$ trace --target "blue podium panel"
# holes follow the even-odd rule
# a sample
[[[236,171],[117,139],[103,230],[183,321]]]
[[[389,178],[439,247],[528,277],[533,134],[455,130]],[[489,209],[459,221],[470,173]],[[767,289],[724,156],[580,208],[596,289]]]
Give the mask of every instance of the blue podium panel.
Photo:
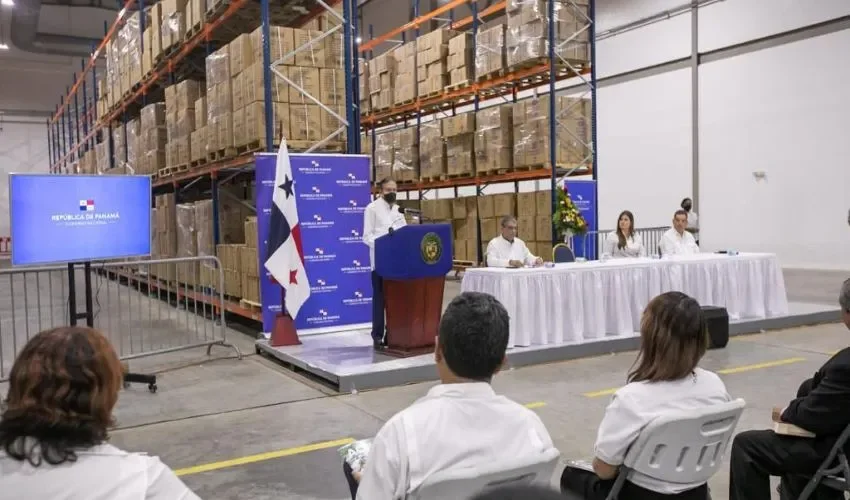
[[[423,225],[408,225],[375,240],[375,271],[383,278],[393,280],[408,280],[431,277],[444,277],[452,268],[452,229],[450,224],[427,224]]]

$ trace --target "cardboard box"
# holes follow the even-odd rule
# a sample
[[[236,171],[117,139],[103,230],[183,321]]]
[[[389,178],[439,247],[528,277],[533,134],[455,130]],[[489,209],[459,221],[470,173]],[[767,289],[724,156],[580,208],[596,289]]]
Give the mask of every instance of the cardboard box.
[[[500,227],[498,218],[490,218],[486,219],[481,219],[479,223],[481,231],[481,237],[482,243],[486,244],[487,243],[494,238],[500,235]]]
[[[533,216],[537,214],[536,205],[536,192],[521,192],[517,194],[517,215],[521,217],[526,216]]]
[[[507,215],[512,215],[516,214],[516,195],[513,193],[504,193],[493,195],[494,211],[497,218],[500,218]]]
[[[512,120],[513,108],[509,105],[486,108],[476,113],[475,156],[476,172],[494,172],[512,167],[513,155],[513,143],[512,136],[513,129]]]
[[[518,235],[524,242],[534,241],[536,238],[536,222],[534,216],[517,216]]]
[[[277,26],[269,26],[269,33],[270,62],[275,62],[282,59],[286,55],[292,53],[296,48],[294,35],[295,31],[293,28]],[[263,59],[262,52],[262,26],[252,32],[250,36],[250,42],[252,49],[252,55],[249,61],[243,60],[243,69],[255,64],[262,64]],[[292,65],[296,64],[295,56],[293,55],[282,61],[281,64]]]
[[[552,215],[552,195],[551,190],[535,191],[534,193],[535,197],[535,206],[536,204],[535,213],[538,215],[544,215],[548,217]]]
[[[253,56],[254,52],[252,44],[252,38],[250,34],[244,33],[237,37],[229,44],[230,68],[230,77],[232,78],[236,76],[251,65],[254,61]]]
[[[245,218],[244,226],[245,238],[246,246],[256,248],[258,243],[257,218],[254,216]]]
[[[491,195],[484,195],[482,196],[477,197],[478,208],[477,206],[478,216],[481,218],[494,218],[495,216],[494,197]]]
[[[312,96],[318,98],[321,92],[319,68],[305,67],[288,67],[288,78],[296,85]],[[295,104],[309,104],[313,102],[298,89],[294,86],[289,86],[289,97],[288,102]]]
[[[243,94],[243,100],[246,105],[252,102],[263,101],[265,96],[263,69],[262,63],[255,63],[242,72],[240,76],[241,80],[241,90]],[[289,102],[289,98],[290,86],[285,80],[272,73],[270,83],[272,94],[272,101],[277,102]],[[279,70],[289,78],[289,73],[286,67],[280,67]]]
[[[421,200],[421,209],[424,216],[433,221],[444,221],[452,219],[452,199],[439,199],[435,200]]]
[[[257,142],[265,146],[266,132],[264,102],[255,102],[246,106],[244,110],[245,144]],[[285,103],[272,103],[273,118],[274,126],[273,133],[274,143],[278,144],[281,137],[291,138],[291,134],[289,128],[289,105]]]
[[[447,173],[446,143],[443,137],[441,120],[435,121],[423,124],[420,128],[420,173],[422,179],[430,179],[437,180]]]
[[[294,141],[317,141],[321,139],[322,123],[322,117],[321,110],[318,105],[312,104],[289,104],[290,125],[289,138]]]
[[[312,40],[316,40],[322,36],[322,32],[317,30],[293,29],[295,48],[306,47],[295,55],[295,65],[299,66],[315,68],[323,66],[326,60],[325,51],[325,44],[323,39],[306,46]]]
[[[207,124],[208,115],[207,114],[206,97],[200,97],[195,101],[194,106],[195,123],[196,129],[203,127]]]
[[[475,66],[476,78],[479,80],[493,75],[505,69],[507,65],[506,61],[505,40],[505,25],[501,24],[490,28],[478,31],[476,43]]]
[[[553,222],[551,217],[547,215],[536,215],[535,218],[535,234],[537,240],[542,240],[550,238],[552,233],[552,228]]]
[[[459,240],[455,239],[452,243],[453,247],[453,260],[464,261],[468,261],[468,246],[466,240]],[[474,243],[471,244],[474,246]]]

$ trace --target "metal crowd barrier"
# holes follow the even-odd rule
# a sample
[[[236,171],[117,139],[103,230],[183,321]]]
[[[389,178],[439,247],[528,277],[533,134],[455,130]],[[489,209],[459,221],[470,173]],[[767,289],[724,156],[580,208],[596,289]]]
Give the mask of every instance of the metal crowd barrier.
[[[607,230],[603,231],[594,231],[586,233],[583,237],[583,244],[580,236],[577,246],[583,246],[584,251],[583,256],[592,256],[596,260],[600,259],[604,250],[604,244],[609,234],[616,232],[613,230]],[[646,250],[648,256],[659,254],[659,248],[663,235],[670,227],[667,226],[663,227],[636,228],[635,232],[641,239]]]
[[[155,260],[91,263],[92,310],[95,328],[108,337],[122,360],[126,360],[205,346],[209,355],[213,346],[231,347],[241,359],[241,353],[237,347],[227,342],[224,302],[224,273],[216,256]],[[41,331],[70,324],[69,291],[69,269],[66,265],[49,267],[0,269],[0,382],[6,381],[14,359],[30,338]],[[78,311],[85,303],[85,271],[78,266],[73,271]]]

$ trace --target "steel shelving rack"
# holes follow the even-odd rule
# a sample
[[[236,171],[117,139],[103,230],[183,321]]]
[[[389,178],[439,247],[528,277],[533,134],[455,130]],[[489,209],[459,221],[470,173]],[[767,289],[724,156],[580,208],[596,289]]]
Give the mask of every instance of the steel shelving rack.
[[[376,133],[398,127],[420,127],[424,116],[443,117],[457,115],[458,107],[471,107],[471,111],[476,112],[484,102],[500,100],[506,103],[517,102],[520,92],[536,89],[555,97],[558,93],[557,82],[568,79],[578,79],[579,98],[590,99],[591,109],[590,125],[591,131],[589,144],[577,137],[572,137],[587,147],[586,166],[563,169],[557,168],[557,139],[562,117],[569,109],[558,112],[555,99],[549,99],[548,128],[550,149],[548,167],[541,170],[515,171],[497,175],[480,175],[399,185],[399,191],[417,192],[420,200],[429,190],[451,188],[457,198],[459,187],[474,186],[477,195],[482,195],[486,186],[496,183],[514,183],[515,192],[520,181],[549,179],[551,183],[553,212],[556,204],[555,186],[568,176],[590,174],[597,180],[596,101],[597,92],[595,30],[595,0],[580,2],[573,0],[548,0],[546,4],[548,11],[548,58],[539,64],[507,72],[491,78],[473,81],[469,85],[447,89],[435,96],[417,98],[410,103],[363,115],[360,123],[366,133],[371,134],[372,153],[373,159]],[[384,43],[405,43],[410,32],[415,40],[419,35],[419,27],[430,22],[441,22],[443,27],[459,31],[471,29],[474,53],[477,31],[483,22],[506,13],[509,2],[502,0],[478,12],[477,0],[451,0],[429,12],[420,15],[419,0],[411,0],[413,15],[409,22],[361,43],[357,49],[366,60],[371,59],[373,49]],[[586,24],[565,40],[557,42],[554,22],[556,3],[579,12],[586,6]],[[577,66],[560,56],[559,50],[583,34],[587,35],[589,60],[586,66]],[[454,9],[467,5],[472,15],[459,20],[454,20]],[[480,223],[475,247],[478,252],[478,262],[482,261]],[[552,241],[557,240],[553,223]],[[372,27],[367,29],[371,36]]]
[[[54,114],[46,123],[51,173],[68,174],[70,167],[97,143],[104,141],[109,144],[110,167],[114,166],[114,146],[112,142],[112,124],[119,120],[124,123],[139,115],[141,107],[150,102],[158,102],[165,86],[195,75],[203,79],[205,57],[240,34],[262,27],[265,101],[265,143],[267,152],[273,152],[275,143],[270,96],[273,78],[281,78],[340,120],[340,129],[312,145],[306,151],[316,151],[334,137],[344,136],[348,153],[359,152],[359,115],[356,96],[358,85],[354,48],[356,36],[356,0],[218,0],[207,10],[205,23],[201,30],[188,36],[156,63],[154,68],[113,105],[103,118],[97,119],[97,78],[100,62],[104,61],[107,43],[115,37],[134,10],[145,10],[145,0],[125,0],[113,24],[105,28],[104,38],[81,63],[81,71],[73,75],[72,84],[61,97]],[[342,32],[342,56],[346,95],[345,115],[341,115],[330,109],[286,78],[276,67],[319,40],[338,32]],[[219,244],[219,185],[245,178],[253,172],[254,155],[253,151],[153,181],[153,193],[176,192],[179,200],[183,194],[210,197],[213,202],[214,242]],[[272,61],[269,43],[270,25],[302,26],[322,14],[336,21],[317,37],[286,55],[279,61]],[[222,308],[228,312],[257,321],[261,320],[260,310],[243,307],[240,303],[226,300],[223,304],[212,296],[187,290],[178,290],[178,294]],[[341,16],[336,10],[340,5],[342,9]]]

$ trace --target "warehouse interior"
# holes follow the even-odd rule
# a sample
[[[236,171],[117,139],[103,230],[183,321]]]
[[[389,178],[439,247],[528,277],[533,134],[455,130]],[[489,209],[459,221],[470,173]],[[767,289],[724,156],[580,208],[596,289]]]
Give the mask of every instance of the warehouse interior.
[[[401,202],[433,221],[453,221],[455,275],[479,264],[501,214],[517,215],[521,236],[536,255],[552,255],[552,185],[565,179],[596,181],[596,230],[614,230],[621,210],[633,211],[637,228],[666,229],[682,198],[690,197],[700,218],[700,246],[704,252],[731,251],[774,253],[782,269],[789,301],[833,308],[850,264],[850,171],[845,166],[850,144],[845,138],[850,122],[849,78],[850,4],[845,0],[507,0],[179,0],[108,2],[101,0],[1,0],[0,11],[0,143],[0,172],[7,173],[151,174],[155,197],[154,258],[218,257],[224,282],[221,300],[178,289],[176,302],[168,298],[173,291],[155,277],[213,288],[218,275],[203,265],[119,263],[96,276],[99,297],[114,296],[99,324],[135,370],[158,374],[156,395],[137,385],[121,393],[112,443],[122,448],[158,455],[203,499],[349,499],[337,449],[352,440],[372,437],[391,416],[425,394],[433,381],[372,390],[331,387],[306,371],[283,365],[255,351],[260,302],[253,153],[274,150],[284,134],[291,150],[369,155],[373,181],[389,175],[398,180]],[[720,373],[730,393],[748,402],[738,430],[768,427],[771,409],[793,397],[797,385],[846,344],[847,332],[834,313],[827,322],[737,336],[726,349],[710,351],[700,366]],[[564,460],[588,456],[611,388],[621,385],[636,353],[629,350],[509,369],[495,378],[496,390],[535,410],[549,430]],[[61,274],[49,282],[11,274],[0,285],[0,363],[12,361],[18,333],[63,321]],[[561,51],[548,52],[548,14],[535,10],[523,23],[544,28],[512,43],[506,28],[531,4],[571,12],[555,34]],[[0,257],[9,250],[8,184],[0,182]],[[117,331],[151,327],[160,350],[152,355]],[[727,498],[728,471],[724,468],[709,481],[714,499]],[[447,280],[444,303],[460,293],[460,281]],[[138,311],[138,324],[118,310]],[[511,59],[511,44],[528,52]]]

